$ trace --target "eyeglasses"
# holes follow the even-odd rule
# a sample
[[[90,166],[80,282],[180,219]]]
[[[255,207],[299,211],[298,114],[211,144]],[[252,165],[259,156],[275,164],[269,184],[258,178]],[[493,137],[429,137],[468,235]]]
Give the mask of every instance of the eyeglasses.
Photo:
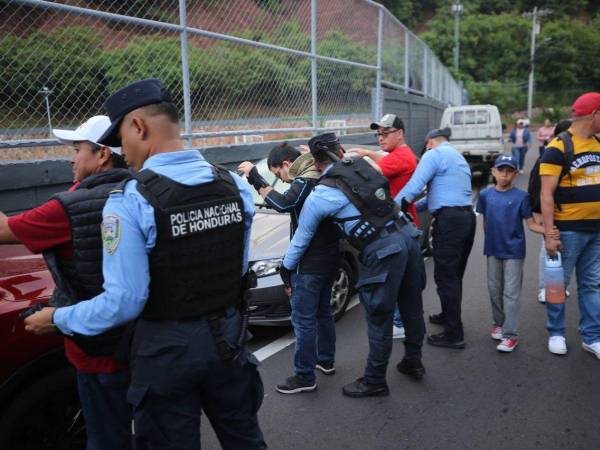
[[[385,138],[390,134],[400,131],[401,130],[389,130],[391,131],[387,131],[377,132],[375,133],[375,137],[379,138],[380,137]]]

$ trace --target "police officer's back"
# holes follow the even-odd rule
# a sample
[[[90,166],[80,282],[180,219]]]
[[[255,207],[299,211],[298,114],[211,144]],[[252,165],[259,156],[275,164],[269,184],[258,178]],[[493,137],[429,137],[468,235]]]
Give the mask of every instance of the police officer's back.
[[[407,321],[407,338],[405,342],[405,357],[398,367],[401,372],[418,379],[422,378],[425,372],[421,362],[421,349],[424,332],[421,293],[425,283],[424,267],[418,243],[419,231],[402,215],[391,197],[387,180],[364,160],[339,159],[343,156],[338,140],[332,132],[312,138],[309,145],[317,166],[323,173],[319,184],[307,199],[300,217],[299,225],[284,259],[282,270],[284,277],[286,272],[295,268],[321,221],[330,218],[340,226],[349,242],[360,251],[360,273],[357,286],[362,304],[365,308],[369,330],[369,355],[364,376],[344,387],[343,394],[353,397],[387,395],[386,370],[392,346],[392,324],[394,308],[397,304]]]
[[[266,448],[255,414],[262,401],[262,385],[254,357],[247,352],[239,311],[244,286],[242,276],[247,270],[248,239],[254,210],[250,192],[238,176],[210,165],[196,150],[184,150],[179,135],[177,111],[160,80],[143,80],[112,94],[106,105],[112,124],[101,142],[122,142],[125,157],[138,174],[111,195],[104,211],[103,228],[105,292],[91,300],[55,313],[55,321],[63,331],[93,334],[139,315],[131,355],[132,378],[128,399],[134,406],[136,448],[161,449],[200,449],[200,415],[202,409],[212,423],[224,449]],[[87,327],[82,318],[96,316]],[[110,311],[99,316],[96,311]]]

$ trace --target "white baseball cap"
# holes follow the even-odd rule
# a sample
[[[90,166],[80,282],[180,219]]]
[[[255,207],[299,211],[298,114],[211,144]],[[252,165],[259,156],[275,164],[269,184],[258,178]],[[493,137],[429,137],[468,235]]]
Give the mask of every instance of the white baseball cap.
[[[82,124],[77,129],[73,130],[53,129],[53,134],[62,142],[68,144],[81,141],[88,141],[98,145],[103,145],[98,142],[111,124],[109,117],[104,115],[100,115],[92,117]],[[122,154],[121,147],[109,147],[112,152],[120,155]]]

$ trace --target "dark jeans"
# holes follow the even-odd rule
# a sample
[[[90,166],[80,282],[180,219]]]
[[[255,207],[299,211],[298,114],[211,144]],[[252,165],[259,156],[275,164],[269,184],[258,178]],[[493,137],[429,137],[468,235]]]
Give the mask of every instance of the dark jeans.
[[[130,380],[129,371],[122,371],[114,373],[85,373],[77,371],[79,396],[85,420],[87,439],[86,450],[104,450],[108,449],[123,450],[132,448],[132,436],[131,432],[132,414],[132,409],[127,400],[126,396]]]
[[[476,219],[471,207],[451,207],[449,208],[442,208],[436,212],[433,230],[433,243],[434,277],[442,307],[442,314],[445,318],[445,333],[452,339],[463,340],[464,334],[461,319],[462,287],[462,281],[470,252],[472,248],[475,232]]]
[[[360,255],[360,273],[357,285],[361,302],[365,309],[368,328],[369,353],[364,374],[365,379],[368,383],[381,384],[385,382],[387,366],[392,349],[392,326],[395,307],[399,308],[405,328],[406,338],[404,342],[406,359],[420,359],[425,327],[423,319],[422,292],[425,286],[425,270],[419,244],[419,231],[410,223],[398,231],[390,233],[384,232],[381,238],[367,246]]]
[[[335,324],[330,305],[334,278],[335,274],[330,275],[324,274],[300,274],[294,273],[291,278],[292,286],[291,306],[292,310],[291,318],[296,338],[294,365],[296,374],[311,381],[315,379],[314,369],[317,361],[334,362],[335,352]]]
[[[221,361],[207,320],[169,321],[147,321],[142,319],[138,322],[132,346],[132,380],[127,399],[134,405],[135,437],[136,450],[200,450],[200,423],[201,411],[205,412],[224,450],[249,449],[265,449],[266,445],[257,420],[257,412],[263,401],[263,385],[257,369],[257,360],[245,350],[237,361]],[[223,337],[229,346],[234,344],[239,334],[240,318],[238,312],[232,312],[222,321]]]

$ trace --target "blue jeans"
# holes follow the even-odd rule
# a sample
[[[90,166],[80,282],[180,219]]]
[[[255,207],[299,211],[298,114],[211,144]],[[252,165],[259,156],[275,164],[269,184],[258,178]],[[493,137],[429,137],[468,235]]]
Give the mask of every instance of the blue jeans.
[[[512,156],[518,160],[519,170],[523,170],[525,160],[525,156],[528,150],[528,147],[524,146],[526,147],[512,147]]]
[[[132,448],[132,443],[131,425],[133,417],[132,407],[127,401],[126,396],[130,379],[128,370],[114,373],[85,373],[77,371],[79,396],[85,420],[87,439],[86,450],[104,450],[108,449],[123,450]]]
[[[317,361],[334,362],[335,352],[335,324],[330,305],[332,287],[335,275],[313,274],[302,274],[294,273],[291,277],[292,288],[291,305],[292,310],[291,319],[296,338],[294,362],[295,374],[313,382],[315,378],[314,369]]]
[[[399,307],[397,306],[395,309],[394,313],[393,324],[395,326],[398,328],[402,328],[404,326],[403,323]]]
[[[576,272],[577,291],[580,314],[579,327],[583,343],[590,344],[600,341],[600,232],[586,232],[562,231],[560,235],[563,246],[562,257],[565,281],[565,286],[567,286],[574,268]],[[565,304],[556,304],[546,303],[548,319],[546,326],[551,336],[564,336],[565,330]]]

